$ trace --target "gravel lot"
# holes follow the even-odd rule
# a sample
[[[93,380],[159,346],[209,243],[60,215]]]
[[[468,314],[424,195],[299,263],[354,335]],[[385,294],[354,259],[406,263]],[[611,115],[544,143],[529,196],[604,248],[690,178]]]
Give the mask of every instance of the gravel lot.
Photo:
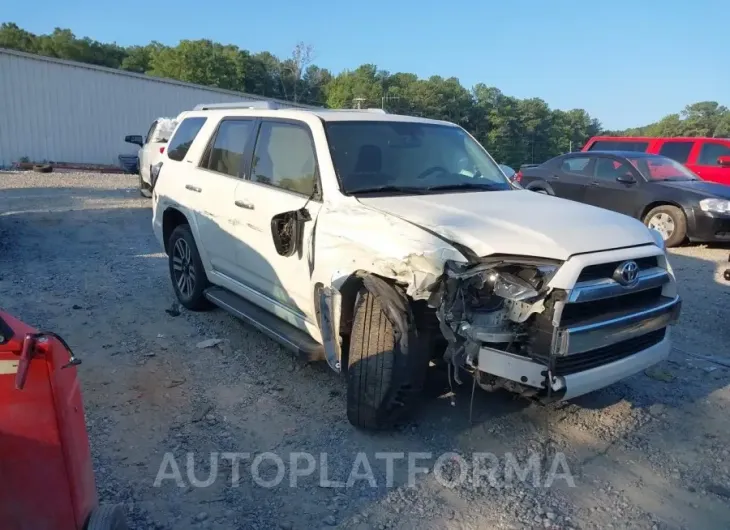
[[[673,331],[676,348],[670,360],[655,369],[568,404],[544,408],[503,394],[476,393],[470,422],[471,384],[457,389],[453,407],[443,375],[434,369],[425,405],[412,422],[391,433],[369,434],[355,430],[345,420],[344,382],[324,366],[306,365],[257,332],[222,312],[169,314],[174,300],[167,273],[167,263],[151,233],[149,201],[139,197],[134,176],[68,173],[41,174],[0,172],[0,305],[29,324],[61,333],[84,361],[80,369],[99,492],[104,501],[125,503],[133,528],[198,529],[414,528],[420,529],[545,528],[673,528],[730,528],[730,423],[727,419],[730,389],[730,331],[726,321],[730,287],[722,278],[730,249],[691,246],[672,252],[684,304],[681,322]],[[273,487],[258,486],[251,473],[251,461],[264,452],[275,452],[285,463],[285,479]],[[419,457],[418,464],[429,467],[409,484],[407,458],[395,460],[392,488],[387,486],[385,461],[374,454],[389,451],[407,454],[430,453],[432,458]],[[209,477],[211,452],[247,452],[251,458],[240,466],[240,483],[234,486],[231,460],[219,459],[217,479],[208,487],[193,487]],[[504,471],[507,452],[525,466],[530,455],[542,455],[542,474],[522,481]],[[290,458],[298,452],[314,454],[316,470],[291,487]],[[473,453],[493,453],[500,463],[492,481],[473,474]],[[346,481],[360,452],[359,471],[371,464],[375,484],[360,479],[344,489],[321,479]],[[167,452],[182,472],[180,484],[169,478],[154,486]],[[563,455],[576,487],[560,476],[545,488],[548,470]],[[449,451],[463,455],[467,480],[459,482],[459,459],[435,466],[436,457]],[[274,482],[278,469],[273,457],[264,455],[257,477]],[[197,347],[206,339],[225,339],[213,347]],[[192,453],[195,474],[188,476],[187,453]],[[301,470],[310,463],[303,457],[296,462]],[[170,459],[162,469],[175,475]],[[450,488],[445,477],[459,483]]]

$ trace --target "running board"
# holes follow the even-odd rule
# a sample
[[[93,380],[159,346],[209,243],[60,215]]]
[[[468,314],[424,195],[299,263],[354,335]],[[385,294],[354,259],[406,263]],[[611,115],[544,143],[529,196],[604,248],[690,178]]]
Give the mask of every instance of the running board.
[[[308,361],[319,361],[325,359],[324,347],[303,331],[284,321],[267,311],[255,305],[232,292],[220,287],[210,287],[204,292],[205,297],[217,306],[244,321],[290,350],[300,355]]]

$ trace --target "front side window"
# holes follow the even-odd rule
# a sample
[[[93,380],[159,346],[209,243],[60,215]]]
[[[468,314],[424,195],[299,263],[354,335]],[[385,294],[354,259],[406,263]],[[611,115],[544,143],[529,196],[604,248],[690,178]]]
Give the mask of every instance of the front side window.
[[[254,127],[254,120],[224,120],[219,125],[218,129],[205,159],[201,162],[201,167],[224,174],[236,177],[240,176],[243,168],[244,152]]]
[[[693,146],[694,142],[689,141],[687,142],[679,141],[673,142],[664,142],[660,149],[659,154],[681,163],[686,163]]]
[[[698,180],[697,176],[683,165],[669,158],[661,156],[649,156],[645,157],[628,159],[634,167],[648,180],[661,181],[677,181]]]
[[[619,160],[607,158],[599,158],[596,163],[595,172],[595,177],[601,180],[608,180],[612,181],[617,179],[617,178],[631,173],[631,167],[626,163],[620,162]]]
[[[182,161],[186,155],[198,133],[206,121],[206,117],[191,117],[183,120],[179,125],[169,143],[168,150],[168,157],[173,160]]]
[[[721,156],[730,156],[730,146],[724,144],[705,142],[702,146],[698,160],[698,165],[719,167],[718,158]]]
[[[253,181],[269,185],[308,196],[312,195],[315,189],[316,169],[316,158],[313,144],[307,128],[303,125],[285,122],[269,122],[265,121],[261,125],[254,153],[252,176]]]
[[[455,126],[414,122],[390,121],[330,121],[325,124],[331,155],[343,194],[351,194],[381,191],[401,193],[435,193],[448,191],[484,191],[513,189],[503,173],[482,147],[462,129]]]

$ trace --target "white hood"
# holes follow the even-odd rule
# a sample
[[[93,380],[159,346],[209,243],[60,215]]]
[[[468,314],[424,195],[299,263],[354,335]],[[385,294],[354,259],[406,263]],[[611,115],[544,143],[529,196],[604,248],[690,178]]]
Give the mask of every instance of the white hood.
[[[501,191],[358,198],[362,204],[393,215],[428,229],[443,237],[468,247],[478,255],[505,254],[542,257],[566,261],[571,255],[655,243],[649,231],[639,220],[604,209],[524,190]]]

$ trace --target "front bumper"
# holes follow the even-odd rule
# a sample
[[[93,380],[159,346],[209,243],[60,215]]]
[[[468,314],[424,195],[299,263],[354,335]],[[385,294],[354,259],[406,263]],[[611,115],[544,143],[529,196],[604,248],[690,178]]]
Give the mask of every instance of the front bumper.
[[[568,375],[554,376],[549,401],[571,399],[605,387],[641,371],[669,357],[671,346],[670,338],[666,334],[664,339],[656,344],[624,358],[586,370]],[[545,384],[548,366],[523,357],[488,348],[481,348],[479,355],[479,370],[500,377],[528,386],[540,389],[539,397],[548,401],[548,394]]]
[[[573,398],[607,386],[636,373],[666,358],[670,352],[669,326],[677,320],[681,309],[681,299],[677,295],[673,298],[663,297],[659,302],[643,311],[605,320],[599,323],[560,330],[556,344],[550,393],[547,388],[548,374],[548,359],[541,361],[483,346],[479,352],[478,369],[488,374],[540,390],[538,396],[552,400]]]
[[[688,236],[690,240],[700,242],[725,242],[730,241],[730,216],[709,213],[698,209],[694,209],[692,222],[689,223],[688,230]]]

